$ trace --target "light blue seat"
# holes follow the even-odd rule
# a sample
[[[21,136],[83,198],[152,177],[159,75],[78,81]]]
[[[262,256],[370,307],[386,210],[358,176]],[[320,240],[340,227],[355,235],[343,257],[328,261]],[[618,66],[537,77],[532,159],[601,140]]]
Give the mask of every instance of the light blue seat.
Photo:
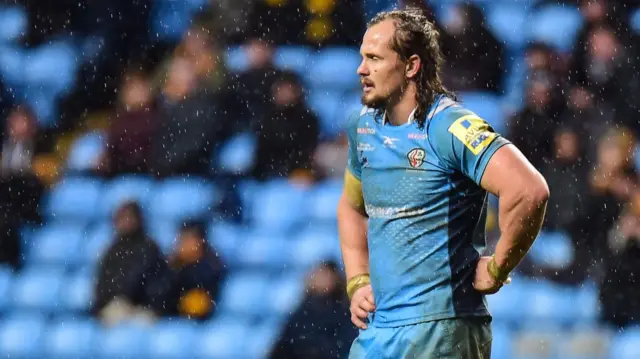
[[[53,223],[45,226],[35,232],[33,236],[32,243],[28,258],[30,263],[34,263],[48,265],[57,265],[70,267],[76,265],[81,261],[82,257],[80,252],[81,244],[86,236],[85,231],[85,227],[80,225],[73,225],[57,224]]]
[[[249,179],[244,179],[239,182],[236,186],[237,195],[239,196],[241,203],[243,214],[246,217],[250,217],[255,203],[257,199],[255,195],[261,186],[257,181]]]
[[[80,251],[83,262],[93,266],[97,265],[104,254],[115,238],[115,230],[110,222],[105,221],[101,223],[94,225],[87,230],[87,235]]]
[[[100,335],[96,343],[96,352],[93,354],[102,359],[136,359],[146,357],[147,341],[150,328],[132,323],[125,323],[112,328],[102,330]]]
[[[54,94],[64,94],[69,92],[72,88],[74,84],[78,64],[77,51],[71,43],[60,41],[44,44],[30,51],[24,64],[25,68],[25,81],[32,86],[40,86],[52,90]]]
[[[76,172],[82,172],[94,170],[99,165],[106,148],[106,138],[104,133],[100,131],[95,131],[83,135],[75,140],[72,145],[67,160],[67,169]]]
[[[195,350],[194,349],[199,328],[196,323],[185,320],[161,320],[155,324],[150,333],[149,338],[147,352],[149,358],[166,359],[171,359],[192,358]]]
[[[59,182],[52,191],[46,203],[46,216],[52,220],[64,220],[88,222],[95,218],[96,210],[100,193],[104,189],[100,180],[92,178],[73,177],[66,178]]]
[[[285,270],[291,261],[290,249],[291,242],[281,236],[266,235],[260,231],[254,231],[245,234],[247,239],[242,242],[239,250],[241,254],[237,257],[240,265],[249,268],[276,269]]]
[[[94,297],[94,286],[96,282],[96,278],[89,271],[78,271],[77,273],[67,276],[63,286],[61,289],[61,296],[60,300],[62,309],[71,312],[87,312],[89,309]]]
[[[502,109],[500,99],[493,94],[484,92],[464,92],[459,94],[462,101],[462,105],[474,112],[492,126],[497,133],[504,134],[506,127],[505,120],[505,114]]]
[[[584,328],[567,331],[559,343],[557,353],[555,359],[596,359],[607,358],[613,335],[612,331],[600,326],[589,328]]]
[[[153,6],[153,10],[151,16],[151,31],[155,36],[157,41],[164,42],[174,42],[179,41],[182,36],[188,29],[191,23],[192,16],[195,11],[190,3],[185,1],[156,1]]]
[[[18,6],[12,6],[0,8],[0,42],[11,42],[16,41],[22,37],[27,33],[29,24],[28,23],[28,15],[22,7]]]
[[[233,274],[227,278],[223,286],[219,306],[221,312],[240,318],[260,317],[266,314],[264,309],[265,299],[272,289],[269,288],[270,280],[269,276],[262,272],[250,271]]]
[[[279,46],[275,51],[273,61],[275,66],[281,69],[295,72],[303,76],[309,69],[309,63],[312,57],[311,49],[303,46],[289,46],[285,45],[283,46]]]
[[[10,86],[17,87],[18,91],[24,80],[24,70],[23,65],[24,57],[26,56],[23,49],[14,45],[0,45],[0,74],[4,83]]]
[[[485,13],[487,23],[489,28],[497,39],[505,44],[510,50],[519,50],[523,48],[525,44],[525,34],[528,12],[528,8],[522,4],[507,4],[499,3],[489,4]]]
[[[640,326],[636,325],[625,329],[622,331],[617,333],[612,343],[610,357],[612,359],[637,359],[640,352]]]
[[[546,43],[552,46],[561,52],[570,52],[574,46],[577,35],[584,21],[579,11],[576,7],[565,5],[546,5],[533,13],[531,18],[528,23],[529,24],[527,37],[529,41],[537,41]]]
[[[330,137],[332,137],[341,132],[345,128],[344,123],[345,119],[338,118],[338,111],[342,100],[342,92],[320,89],[314,89],[309,92],[307,102],[309,107],[317,116],[320,122],[321,133]]]
[[[283,322],[280,320],[266,320],[255,326],[254,325],[248,347],[248,357],[253,358],[268,358],[283,329]]]
[[[253,222],[257,229],[265,231],[267,233],[284,233],[291,230],[300,224],[306,216],[305,210],[307,190],[293,185],[285,180],[273,180],[259,187],[254,194],[256,199],[253,203],[251,210]]]
[[[312,59],[314,70],[308,72],[308,81],[311,87],[315,89],[325,89],[343,91],[352,89],[358,87],[359,83],[359,78],[357,74],[357,69],[361,61],[361,57],[357,49],[349,47],[332,47],[323,50],[317,54]]]
[[[246,322],[234,317],[226,317],[224,318],[218,318],[198,331],[199,337],[196,343],[196,353],[195,358],[202,359],[246,358],[247,354],[247,339],[252,338],[252,331]]]
[[[233,265],[239,261],[239,257],[243,255],[242,246],[246,237],[245,234],[246,229],[233,223],[219,222],[215,222],[210,225],[208,233],[208,241],[213,248],[221,255],[224,262],[229,265]]]
[[[177,222],[170,221],[156,220],[151,220],[147,228],[149,234],[152,240],[154,240],[160,247],[162,251],[166,254],[171,253],[176,243],[179,227]]]
[[[41,344],[43,339],[45,328],[45,322],[42,316],[38,315],[19,314],[15,314],[0,320],[0,352],[4,358],[19,359],[33,359],[41,357]]]
[[[529,254],[532,260],[537,265],[555,268],[559,269],[568,267],[574,261],[574,246],[569,236],[563,232],[556,232],[542,231],[532,246]]]
[[[225,142],[217,155],[217,158],[215,162],[217,168],[226,173],[241,174],[249,172],[252,168],[255,162],[256,156],[257,141],[254,135],[247,133],[243,133],[235,136]]]
[[[350,91],[341,94],[337,109],[335,113],[335,119],[333,123],[341,132],[346,130],[350,117],[358,114],[362,111],[363,107],[361,99],[362,94],[360,89],[356,90]]]
[[[99,206],[99,215],[102,217],[110,220],[115,211],[126,201],[136,201],[144,210],[148,209],[150,196],[155,192],[156,183],[151,177],[143,176],[128,175],[114,179],[107,183],[103,192],[100,197]]]
[[[305,296],[305,285],[303,275],[289,274],[280,277],[271,282],[269,291],[270,297],[268,302],[269,312],[284,317],[290,314],[298,308]]]
[[[312,221],[316,221],[324,223],[334,222],[337,215],[337,206],[342,193],[343,181],[341,180],[328,180],[314,186],[310,195],[309,214]]]
[[[557,324],[573,324],[579,319],[580,315],[576,300],[579,292],[576,288],[562,286],[542,281],[532,284],[531,288],[527,295],[528,310],[526,316],[531,322]]]
[[[49,88],[45,88],[38,85],[34,85],[26,84],[27,87],[24,88],[24,101],[33,111],[36,115],[37,121],[39,126],[45,128],[51,128],[56,124],[59,117],[57,112],[58,110],[58,105],[56,99],[56,94]]]
[[[512,331],[506,325],[497,323],[492,324],[492,346],[491,359],[513,359],[512,348]]]
[[[234,46],[228,48],[225,53],[225,64],[230,71],[238,73],[244,72],[248,69],[250,65],[248,56],[245,50],[242,46]]]
[[[221,197],[212,184],[199,179],[187,178],[174,178],[166,180],[157,186],[156,185],[154,195],[151,199],[150,206],[151,218],[174,221],[203,218],[213,209],[213,206],[219,204]]]
[[[47,354],[46,358],[55,359],[80,358],[91,358],[94,354],[94,347],[99,331],[99,325],[94,320],[87,318],[78,318],[68,317],[70,318],[57,319],[47,328],[47,332],[44,339],[43,349]]]
[[[322,261],[333,258],[335,252],[340,250],[337,229],[335,225],[324,225],[314,224],[305,228],[296,235],[290,251],[291,260],[295,268],[302,270],[310,270]]]
[[[493,295],[486,296],[489,311],[496,321],[506,323],[515,324],[521,321],[522,315],[521,307],[527,305],[526,299],[531,287],[532,283],[527,279],[515,276],[512,276],[512,282],[508,285],[503,286],[499,292]],[[518,303],[522,305],[515,306],[514,303]]]
[[[52,313],[59,310],[60,297],[63,281],[63,272],[52,268],[45,267],[41,268],[31,267],[18,275],[15,279],[11,290],[14,308],[20,310],[25,311],[45,313]]]
[[[10,291],[13,279],[13,274],[10,268],[4,266],[0,266],[0,314],[4,311],[11,293]]]
[[[630,27],[634,32],[639,33],[640,33],[640,8],[638,8],[633,11],[631,16],[630,17]]]

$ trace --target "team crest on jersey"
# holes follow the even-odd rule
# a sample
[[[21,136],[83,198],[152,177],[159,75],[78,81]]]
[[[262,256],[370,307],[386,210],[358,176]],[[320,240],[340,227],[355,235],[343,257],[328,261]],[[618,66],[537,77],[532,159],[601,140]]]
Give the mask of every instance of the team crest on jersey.
[[[407,157],[409,161],[409,163],[412,168],[416,168],[421,167],[424,162],[425,158],[425,152],[423,149],[419,148],[413,148],[407,155]]]

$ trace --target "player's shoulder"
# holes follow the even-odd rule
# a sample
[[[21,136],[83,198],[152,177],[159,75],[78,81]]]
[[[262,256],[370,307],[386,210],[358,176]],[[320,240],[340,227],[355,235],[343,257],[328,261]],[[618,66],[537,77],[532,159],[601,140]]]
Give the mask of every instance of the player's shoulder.
[[[437,138],[448,132],[450,133],[459,125],[471,125],[475,126],[486,125],[486,121],[477,114],[459,102],[445,97],[445,99],[441,105],[435,107],[435,111],[429,118],[427,125],[427,129],[429,133]]]
[[[373,119],[375,113],[374,109],[364,106],[360,110],[352,112],[347,121],[347,127],[346,125],[347,130],[351,133],[356,133],[358,128],[361,127],[361,123],[365,122],[368,119]]]

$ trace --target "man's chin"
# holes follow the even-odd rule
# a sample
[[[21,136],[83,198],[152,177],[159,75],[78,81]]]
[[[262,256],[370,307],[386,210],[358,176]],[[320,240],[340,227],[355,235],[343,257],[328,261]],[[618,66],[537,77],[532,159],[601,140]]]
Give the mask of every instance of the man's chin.
[[[384,99],[379,98],[369,97],[365,94],[364,93],[361,97],[361,103],[365,106],[369,108],[376,109],[380,109],[385,107],[385,103]]]

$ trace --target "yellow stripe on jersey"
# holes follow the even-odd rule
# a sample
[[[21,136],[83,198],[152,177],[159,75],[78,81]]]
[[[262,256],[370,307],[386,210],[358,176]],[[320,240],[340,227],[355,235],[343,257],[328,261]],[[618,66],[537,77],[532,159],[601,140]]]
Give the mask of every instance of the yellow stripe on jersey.
[[[361,181],[354,176],[348,169],[346,169],[344,179],[344,190],[345,194],[351,205],[358,209],[362,212],[364,212],[364,199],[363,197]]]
[[[475,115],[466,115],[459,118],[449,127],[448,131],[461,141],[474,155],[478,155],[483,149],[493,141],[497,135],[496,133],[491,130],[489,124],[479,117]]]

